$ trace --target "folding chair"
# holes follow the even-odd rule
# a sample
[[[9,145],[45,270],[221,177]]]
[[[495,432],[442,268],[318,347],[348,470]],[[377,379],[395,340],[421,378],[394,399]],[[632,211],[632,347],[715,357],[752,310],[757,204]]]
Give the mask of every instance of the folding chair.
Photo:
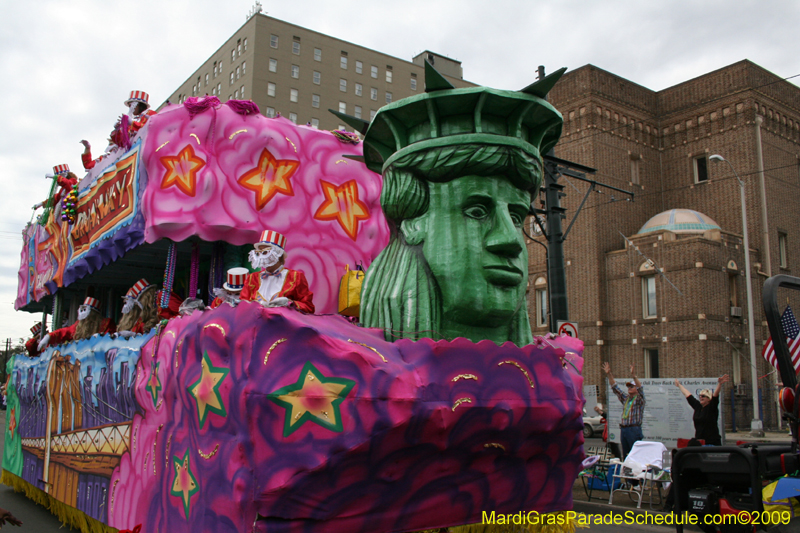
[[[620,465],[620,470],[614,474],[612,484],[619,480],[620,486],[611,490],[608,503],[613,504],[614,493],[623,492],[628,494],[632,501],[637,501],[637,508],[641,508],[642,499],[647,491],[649,495],[649,503],[652,510],[653,506],[653,489],[656,488],[658,492],[658,505],[662,503],[661,484],[669,480],[669,473],[664,471],[663,467],[664,461],[664,456],[667,452],[666,447],[661,442],[637,441],[634,445],[627,458]]]
[[[592,495],[594,490],[607,491],[611,491],[612,486],[614,486],[612,477],[615,472],[614,469],[609,470],[609,462],[613,456],[612,452],[609,448],[605,447],[601,449],[596,447],[589,447],[587,450],[587,456],[582,464],[583,468],[579,475],[588,499],[592,499],[605,500],[605,497],[593,497]]]

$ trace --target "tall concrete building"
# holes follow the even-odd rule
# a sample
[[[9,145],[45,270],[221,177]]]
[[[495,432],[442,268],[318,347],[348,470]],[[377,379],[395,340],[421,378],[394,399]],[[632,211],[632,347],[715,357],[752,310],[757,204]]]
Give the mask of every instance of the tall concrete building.
[[[280,114],[299,124],[309,124],[322,129],[344,128],[344,124],[327,110],[331,109],[369,121],[380,107],[395,100],[424,92],[424,60],[428,59],[455,87],[462,87],[475,85],[463,80],[460,62],[429,51],[421,52],[410,62],[258,13],[252,16],[167,99],[172,103],[181,103],[190,96],[215,95],[223,102],[232,99],[254,100],[264,115],[271,117]]]
[[[761,358],[761,349],[769,334],[761,302],[763,281],[772,274],[800,275],[800,88],[748,61],[742,61],[661,91],[653,91],[591,65],[568,72],[550,92],[550,100],[564,115],[564,129],[555,156],[597,169],[596,181],[636,193],[634,201],[607,189],[591,194],[564,244],[570,319],[579,325],[579,334],[586,344],[585,382],[605,388],[605,377],[599,365],[609,360],[617,376],[625,376],[633,363],[642,377],[716,377],[728,372],[733,379],[733,397],[725,396],[728,424],[735,403],[736,425],[749,427],[752,409],[742,226],[739,185],[729,165],[708,159],[718,153],[730,162],[745,184],[752,276],[757,369],[766,425],[776,425],[772,368]],[[545,254],[541,245],[529,243],[531,292],[529,303],[535,333],[547,332],[546,294],[547,278]],[[563,178],[567,216],[574,214],[588,186],[584,182]],[[799,309],[800,297],[787,291],[779,303]]]

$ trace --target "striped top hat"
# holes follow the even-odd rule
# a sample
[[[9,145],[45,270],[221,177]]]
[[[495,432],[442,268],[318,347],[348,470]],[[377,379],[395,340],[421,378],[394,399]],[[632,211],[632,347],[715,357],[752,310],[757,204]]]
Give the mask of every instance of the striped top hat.
[[[87,297],[83,303],[83,305],[89,306],[90,307],[94,310],[98,312],[100,312],[100,302],[98,299],[91,297]]]
[[[149,110],[150,106],[149,101],[149,96],[146,92],[142,91],[135,90],[131,91],[129,99],[124,102],[125,105],[128,106],[133,102],[137,102],[144,103]]]
[[[248,269],[239,267],[235,268],[232,268],[227,271],[227,281],[223,285],[224,289],[231,292],[237,292],[241,291],[245,283],[245,279],[249,273]]]
[[[35,336],[39,335],[42,329],[42,324],[43,323],[39,322],[32,327],[30,329],[33,335]]]
[[[278,247],[282,250],[285,250],[286,238],[283,234],[270,230],[264,230],[261,235],[259,242],[255,243],[254,246],[257,249],[264,247],[273,245]]]
[[[70,172],[69,167],[67,164],[60,164],[62,165],[57,165],[53,167],[53,170],[56,175],[66,174]]]
[[[134,284],[131,288],[126,295],[137,300],[144,290],[151,286],[153,286],[144,278],[142,278]]]

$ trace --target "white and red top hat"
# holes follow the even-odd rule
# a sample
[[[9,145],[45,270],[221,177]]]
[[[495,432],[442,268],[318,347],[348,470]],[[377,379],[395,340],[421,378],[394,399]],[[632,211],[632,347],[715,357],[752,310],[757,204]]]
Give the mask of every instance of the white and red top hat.
[[[227,271],[227,281],[223,285],[224,289],[231,292],[238,292],[242,290],[244,286],[246,277],[249,273],[248,269],[240,267],[232,268]]]
[[[142,91],[135,90],[131,91],[129,99],[124,102],[125,105],[128,106],[133,102],[137,102],[144,103],[149,110],[150,106],[149,101],[149,96],[146,92]]]
[[[90,307],[94,310],[98,312],[100,312],[100,302],[98,299],[91,297],[87,297],[83,303],[83,305],[89,306]]]
[[[278,246],[282,251],[285,250],[286,238],[283,234],[270,230],[264,230],[261,235],[259,242],[255,243],[254,246],[257,249],[267,246]]]
[[[126,296],[136,299],[138,299],[142,292],[146,289],[152,285],[144,278],[141,279],[135,283],[127,293]]]
[[[30,329],[33,335],[35,336],[39,335],[42,329],[42,324],[43,323],[39,322],[32,327]]]
[[[69,167],[67,164],[60,164],[62,165],[57,165],[53,167],[53,170],[56,175],[66,174],[70,172]]]

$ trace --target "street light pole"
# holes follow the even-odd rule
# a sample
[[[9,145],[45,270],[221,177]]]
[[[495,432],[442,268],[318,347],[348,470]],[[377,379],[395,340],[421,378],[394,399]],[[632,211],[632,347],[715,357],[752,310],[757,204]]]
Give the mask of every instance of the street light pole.
[[[729,165],[739,184],[742,216],[743,239],[745,262],[746,291],[747,295],[749,348],[750,352],[753,405],[753,418],[751,422],[751,434],[756,437],[764,436],[763,424],[759,417],[757,361],[755,342],[752,289],[748,231],[747,224],[745,196],[745,186],[730,162],[720,155],[714,154],[708,158],[714,162],[724,161]]]

